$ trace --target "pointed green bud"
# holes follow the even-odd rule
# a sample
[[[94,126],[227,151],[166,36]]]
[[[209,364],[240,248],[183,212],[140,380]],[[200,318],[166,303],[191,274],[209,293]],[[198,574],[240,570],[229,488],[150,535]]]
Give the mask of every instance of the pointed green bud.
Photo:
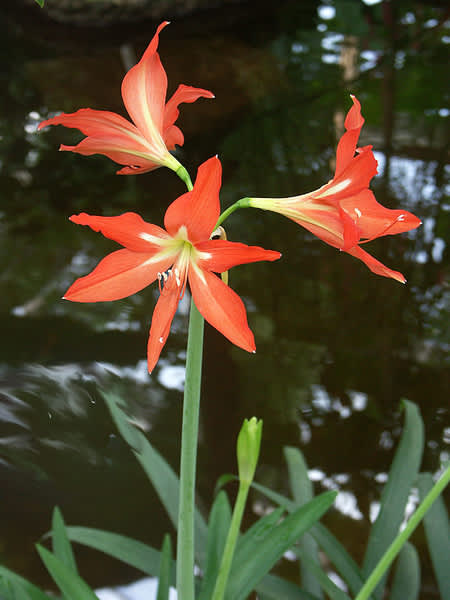
[[[237,444],[237,454],[239,477],[241,484],[249,485],[252,483],[258,460],[260,448],[263,422],[254,417],[249,420],[245,419],[238,437]]]

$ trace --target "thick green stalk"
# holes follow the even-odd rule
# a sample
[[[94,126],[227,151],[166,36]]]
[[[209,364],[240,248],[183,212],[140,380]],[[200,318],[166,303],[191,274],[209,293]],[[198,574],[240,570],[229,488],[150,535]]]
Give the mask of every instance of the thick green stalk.
[[[240,482],[238,493],[226,542],[218,575],[212,597],[212,600],[223,600],[235,550],[236,545],[238,538],[243,515],[250,486],[248,483]]]
[[[177,588],[179,600],[194,600],[194,523],[196,466],[200,398],[204,320],[194,303],[192,298],[191,303],[187,349],[186,370],[183,409],[180,473],[180,494],[178,518],[177,559]]]
[[[404,530],[398,534],[378,563],[354,600],[367,600],[403,546],[425,515],[433,503],[446,487],[450,480],[450,466],[449,464],[443,474],[430,491],[410,518]]]
[[[187,347],[186,370],[183,406],[180,470],[180,490],[177,533],[177,566],[176,583],[179,600],[194,600],[195,596],[194,571],[194,543],[195,489],[199,415],[202,361],[204,320],[191,297],[189,326]],[[184,181],[189,191],[193,188],[190,177],[185,168],[181,166],[175,173]]]

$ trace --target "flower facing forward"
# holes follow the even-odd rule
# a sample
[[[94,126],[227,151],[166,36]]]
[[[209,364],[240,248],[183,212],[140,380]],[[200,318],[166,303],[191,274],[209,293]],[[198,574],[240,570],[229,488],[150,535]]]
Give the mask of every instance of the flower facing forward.
[[[372,272],[404,283],[406,280],[402,274],[387,267],[361,248],[361,244],[385,235],[401,233],[418,227],[422,222],[408,211],[387,209],[378,203],[373,194],[368,188],[370,181],[377,172],[377,164],[370,145],[357,149],[357,143],[364,120],[361,114],[360,102],[352,95],[353,105],[345,118],[345,127],[346,131],[340,140],[337,149],[335,175],[331,181],[317,190],[308,194],[280,199],[266,198],[249,198],[248,202],[250,206],[280,213],[296,222],[330,245],[340,249],[363,261]]]
[[[210,91],[181,84],[166,104],[167,77],[157,52],[159,33],[169,22],[163,22],[159,27],[141,59],[125,76],[122,83],[122,97],[132,122],[113,112],[84,108],[70,114],[63,113],[40,123],[39,129],[51,125],[61,125],[78,129],[87,137],[75,146],[60,145],[60,150],[66,150],[85,155],[102,154],[124,166],[118,173],[123,174],[143,173],[161,166],[166,166],[176,171],[182,165],[168,152],[178,145],[183,145],[184,137],[180,129],[174,124],[179,114],[178,107],[180,103],[192,103],[200,97],[215,98]]]
[[[237,294],[226,285],[215,273],[221,273],[236,265],[266,260],[273,261],[282,256],[277,252],[230,241],[210,238],[220,213],[219,194],[221,179],[221,166],[218,158],[212,158],[200,166],[193,190],[182,195],[170,205],[165,214],[165,230],[155,225],[147,223],[136,213],[128,213],[115,217],[90,216],[84,213],[72,216],[70,220],[78,224],[86,225],[121,244],[124,248],[107,255],[90,274],[77,280],[65,294],[64,299],[82,302],[110,301],[120,299],[134,294],[158,279],[161,293],[154,311],[148,344],[148,368],[150,373],[157,361],[168,336],[173,318],[188,281],[196,306],[205,319],[233,343],[248,351],[255,351],[254,337],[248,326],[244,304]]]

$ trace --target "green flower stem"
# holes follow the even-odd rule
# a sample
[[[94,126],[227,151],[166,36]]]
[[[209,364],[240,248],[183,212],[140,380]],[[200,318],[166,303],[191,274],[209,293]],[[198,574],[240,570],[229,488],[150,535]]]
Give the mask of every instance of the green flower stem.
[[[186,184],[188,191],[190,191],[193,189],[193,185],[189,174],[185,168],[185,167],[180,164],[180,165],[176,170],[175,172],[182,181]]]
[[[231,522],[223,554],[221,563],[212,598],[212,600],[223,600],[230,571],[237,541],[248,494],[251,484],[240,481],[239,489],[234,508]]]
[[[177,573],[176,577],[178,596],[179,600],[194,600],[194,522],[196,466],[199,416],[204,324],[204,320],[191,297],[190,317],[187,348],[186,373],[184,393],[181,450],[180,477],[180,493],[178,519],[177,558]]]
[[[246,197],[239,200],[232,205],[223,212],[220,216],[216,224],[214,229],[220,226],[225,220],[230,215],[235,211],[240,208],[250,208],[250,199]]]
[[[367,600],[401,549],[404,544],[411,535],[438,496],[440,495],[450,481],[450,463],[443,474],[430,491],[410,518],[404,530],[398,534],[378,563],[354,600]]]

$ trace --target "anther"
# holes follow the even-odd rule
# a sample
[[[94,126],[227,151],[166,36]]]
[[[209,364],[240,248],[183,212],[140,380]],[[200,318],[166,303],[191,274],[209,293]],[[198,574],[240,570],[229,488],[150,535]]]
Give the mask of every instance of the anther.
[[[355,206],[354,210],[357,216],[360,218],[362,215],[361,211],[357,208]]]

